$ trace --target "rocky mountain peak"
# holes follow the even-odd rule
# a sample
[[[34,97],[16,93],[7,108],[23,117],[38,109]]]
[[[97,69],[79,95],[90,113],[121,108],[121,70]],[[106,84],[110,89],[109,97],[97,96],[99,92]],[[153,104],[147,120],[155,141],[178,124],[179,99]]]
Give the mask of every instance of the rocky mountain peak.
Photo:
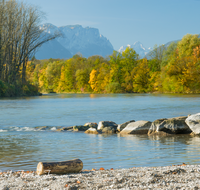
[[[136,52],[141,58],[145,57],[145,55],[147,55],[152,49],[153,48],[148,48],[144,47],[144,45],[140,42],[138,41],[133,44],[132,45],[128,44],[124,46],[121,46],[119,50],[117,51],[122,52],[128,47],[133,48]]]
[[[58,32],[62,35],[56,39],[51,41],[51,47],[53,47],[52,43],[55,43],[55,50],[58,45],[58,44],[70,52],[71,55],[76,55],[74,54],[81,53],[84,57],[88,57],[94,55],[99,55],[104,57],[113,53],[113,47],[109,40],[101,34],[97,28],[85,27],[85,28],[80,25],[70,25],[58,27],[52,24],[48,23],[47,23],[40,26],[44,31],[50,34],[52,34],[56,32]],[[48,48],[48,44],[46,44],[44,48]],[[44,59],[44,58],[40,56],[39,59]],[[36,53],[36,59],[38,54],[39,53]],[[42,48],[40,48],[39,51],[40,52]],[[61,57],[57,57],[55,58],[59,58]],[[68,58],[70,57],[65,57]]]

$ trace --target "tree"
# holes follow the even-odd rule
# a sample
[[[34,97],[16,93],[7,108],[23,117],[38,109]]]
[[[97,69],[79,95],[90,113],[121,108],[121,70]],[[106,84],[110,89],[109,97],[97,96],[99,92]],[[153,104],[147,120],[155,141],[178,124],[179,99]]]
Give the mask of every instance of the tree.
[[[184,36],[181,41],[179,41],[177,45],[178,53],[179,57],[181,57],[192,56],[194,48],[195,48],[200,45],[200,39],[198,34],[192,35],[193,34],[188,34]]]
[[[46,69],[46,76],[48,84],[48,91],[51,92],[56,92],[58,91],[58,87],[61,74],[61,70],[63,63],[64,62],[59,61],[55,61],[50,63],[49,63]]]
[[[121,62],[122,58],[122,54],[116,51],[114,51],[112,55],[110,57],[110,68],[111,66],[110,73],[110,82],[112,83],[116,83],[120,84],[122,79],[122,67]]]
[[[148,68],[147,59],[143,58],[145,59],[142,59],[140,64],[132,70],[133,82],[133,91],[136,92],[148,92],[149,88],[149,84],[150,74],[149,75],[150,69]]]
[[[154,60],[154,64],[155,62],[157,66],[157,70],[160,71],[161,69],[164,56],[164,54],[166,50],[166,49],[165,45],[161,45],[159,46],[155,45],[153,50],[151,51],[149,55],[150,59]]]
[[[131,73],[134,68],[136,67],[138,62],[137,61],[138,56],[133,48],[127,47],[122,53],[121,66],[122,64],[122,77],[123,75],[121,82],[121,86],[124,92],[133,92],[133,88],[132,84],[133,82],[133,78],[131,77]]]
[[[97,85],[97,71],[94,69],[93,69],[90,74],[90,78],[89,83],[94,92],[98,92]]]
[[[60,35],[57,32],[53,35],[48,35],[45,33],[45,29],[40,28],[39,24],[40,24],[43,14],[35,7],[26,4],[22,2],[21,3],[16,0],[7,0],[9,1],[0,0],[0,79],[6,83],[15,85],[19,83],[23,85],[25,82],[26,68],[28,60],[33,56],[38,47],[50,40],[55,38]]]
[[[85,92],[85,91],[87,92],[91,90],[89,83],[89,75],[90,77],[89,73],[90,74],[88,69],[79,69],[77,70],[75,76],[76,74],[76,83],[77,81],[76,85],[77,89],[81,91],[81,92]]]
[[[169,55],[167,59],[167,63],[165,67],[162,72],[163,78],[163,91],[166,91],[178,93],[191,93],[191,92],[195,93],[199,92],[199,84],[200,82],[199,77],[200,71],[199,66],[200,68],[199,55],[199,50],[200,40],[197,35],[194,35],[188,34],[183,37],[181,41],[177,42],[177,45],[172,45],[168,55]]]
[[[59,92],[71,92],[75,90],[76,89],[75,85],[76,81],[76,75],[75,77],[76,70],[76,66],[73,61],[73,58],[72,58],[68,60],[66,60],[64,65],[61,69],[61,73],[58,89]]]

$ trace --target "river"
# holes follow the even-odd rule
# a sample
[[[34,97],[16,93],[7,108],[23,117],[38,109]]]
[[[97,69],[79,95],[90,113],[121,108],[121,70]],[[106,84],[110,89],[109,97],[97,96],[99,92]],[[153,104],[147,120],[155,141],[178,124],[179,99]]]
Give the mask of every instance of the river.
[[[105,169],[114,168],[126,168],[142,166],[163,166],[175,164],[200,164],[200,154],[199,150],[200,144],[200,138],[187,135],[178,135],[170,137],[149,137],[146,135],[130,135],[123,137],[118,134],[112,135],[97,135],[87,134],[80,132],[57,132],[56,128],[67,126],[82,125],[88,122],[113,121],[120,124],[130,120],[144,120],[153,121],[160,118],[168,118],[198,113],[200,112],[200,95],[135,94],[49,94],[37,97],[7,98],[0,98],[0,170],[35,170],[38,162],[43,161],[62,161],[79,158],[83,161],[84,169],[88,169],[104,167]],[[48,130],[42,131],[38,131],[35,127],[39,126],[49,126]]]

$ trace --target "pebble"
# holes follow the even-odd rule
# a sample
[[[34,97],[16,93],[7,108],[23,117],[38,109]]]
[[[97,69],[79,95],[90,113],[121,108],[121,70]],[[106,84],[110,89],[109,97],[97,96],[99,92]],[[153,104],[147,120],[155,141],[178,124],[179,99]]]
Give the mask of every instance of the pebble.
[[[196,190],[200,189],[200,165],[187,165],[183,165],[160,167],[137,167],[127,169],[103,170],[91,171],[87,170],[77,174],[59,175],[50,174],[39,176],[35,174],[35,172],[30,173],[22,172],[21,173],[8,171],[0,174],[0,190],[13,190],[17,189],[28,190],[55,190],[65,189],[68,190],[79,190],[83,189],[92,190],[121,189],[128,190],[135,189],[139,190],[150,189],[164,190],[171,189],[187,189]]]

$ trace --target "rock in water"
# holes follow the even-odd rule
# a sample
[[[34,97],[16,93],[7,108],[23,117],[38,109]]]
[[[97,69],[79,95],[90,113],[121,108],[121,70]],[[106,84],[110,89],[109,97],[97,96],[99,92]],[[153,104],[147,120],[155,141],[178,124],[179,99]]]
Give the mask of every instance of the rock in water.
[[[135,122],[135,120],[131,120],[131,121],[126,122],[122,124],[119,124],[117,128],[117,132],[118,130],[119,132],[123,130],[129,123]]]
[[[191,115],[185,120],[185,121],[194,134],[200,134],[200,113],[195,114]]]
[[[121,134],[147,134],[151,125],[151,122],[150,121],[146,121],[140,120],[142,121],[138,121],[130,123],[119,133]]]
[[[100,121],[98,125],[97,131],[98,130],[103,130],[103,128],[108,127],[110,127],[116,130],[118,126],[115,122],[109,121]]]
[[[96,128],[91,128],[93,127],[89,128],[89,129],[85,131],[85,133],[92,134],[98,134],[98,132]]]
[[[91,127],[82,125],[76,125],[78,126],[73,126],[73,130],[76,131],[85,131],[89,129]]]
[[[116,133],[116,128],[110,127],[105,127],[102,129],[102,133],[112,134]]]
[[[188,125],[187,125],[185,121],[187,117],[185,116],[181,116],[183,117],[178,117],[166,119],[167,118],[155,120],[152,124],[148,132],[149,136],[151,134],[155,134],[162,131],[167,133],[170,134],[188,134],[192,132]]]
[[[97,123],[90,122],[88,123],[87,123],[83,126],[89,126],[91,128],[95,128],[96,130],[98,126]]]

